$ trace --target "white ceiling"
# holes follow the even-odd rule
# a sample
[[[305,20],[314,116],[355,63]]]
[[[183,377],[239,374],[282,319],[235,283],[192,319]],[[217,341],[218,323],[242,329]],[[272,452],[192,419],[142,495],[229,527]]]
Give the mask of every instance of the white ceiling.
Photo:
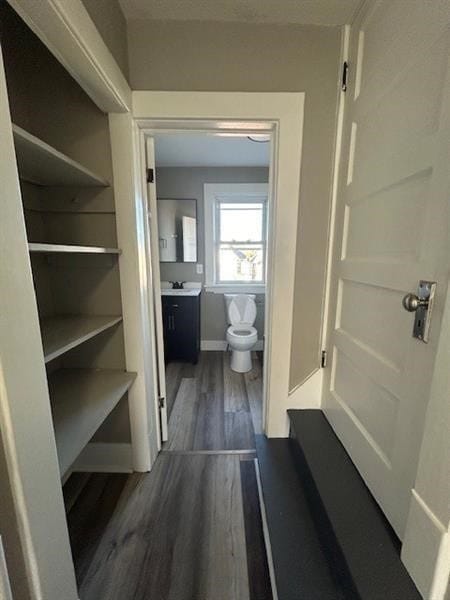
[[[270,159],[270,143],[259,143],[250,141],[247,137],[227,137],[204,134],[184,134],[161,134],[155,135],[155,143],[156,167],[219,167],[268,166]]]
[[[362,0],[119,0],[121,6],[126,19],[185,20],[218,21],[238,22],[319,25],[341,25],[350,23]]]

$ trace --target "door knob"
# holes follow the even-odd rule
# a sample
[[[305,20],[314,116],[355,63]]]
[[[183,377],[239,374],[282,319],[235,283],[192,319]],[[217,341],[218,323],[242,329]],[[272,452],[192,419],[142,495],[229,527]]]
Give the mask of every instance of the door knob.
[[[436,287],[436,282],[426,281],[422,280],[419,282],[417,295],[413,293],[409,293],[404,296],[402,300],[402,305],[407,312],[415,312],[413,332],[414,337],[426,343],[429,338],[430,322],[432,311]]]
[[[407,293],[403,298],[402,303],[404,308],[409,312],[415,312],[421,307],[427,308],[429,303],[429,298],[420,298],[416,295],[412,293]]]

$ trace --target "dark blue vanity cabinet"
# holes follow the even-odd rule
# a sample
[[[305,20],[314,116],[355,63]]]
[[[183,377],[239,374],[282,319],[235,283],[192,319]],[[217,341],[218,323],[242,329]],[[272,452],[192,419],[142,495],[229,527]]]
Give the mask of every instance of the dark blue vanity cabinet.
[[[200,349],[200,294],[194,296],[190,295],[162,296],[162,305],[164,336],[164,342],[165,358],[166,362],[177,360],[186,361],[196,364],[198,360]]]

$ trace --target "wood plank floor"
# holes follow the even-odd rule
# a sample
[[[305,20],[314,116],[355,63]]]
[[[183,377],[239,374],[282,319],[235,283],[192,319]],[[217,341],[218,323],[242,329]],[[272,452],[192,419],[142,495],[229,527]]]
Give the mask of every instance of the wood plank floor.
[[[273,600],[263,532],[255,467],[255,431],[261,431],[262,378],[261,356],[254,354],[252,371],[244,375],[231,372],[228,353],[202,352],[198,365],[171,363],[167,368],[167,394],[169,412],[169,439],[150,473],[127,475],[74,473],[64,487],[68,524],[81,600]]]
[[[81,600],[272,600],[272,594],[263,537],[254,462],[245,455],[172,454],[160,454],[151,473],[142,475],[135,474],[129,476],[113,514],[96,547],[94,555],[88,550],[88,558],[75,560]],[[70,534],[79,540],[82,530],[76,528],[80,523],[77,506],[83,496],[81,494],[69,512]],[[80,547],[75,545],[75,553],[82,554]],[[84,500],[84,513],[88,501]]]
[[[261,356],[253,355],[253,369],[247,374],[236,373],[230,369],[230,352],[202,352],[198,364],[194,366],[176,362],[168,363],[166,371],[166,382],[169,419],[168,428],[168,440],[164,445],[164,451],[183,450],[253,450],[255,446],[255,433],[261,433],[262,409],[262,371]]]
[[[130,476],[126,474],[109,474],[99,473],[95,474],[79,473],[73,473],[63,488],[68,519],[68,526],[75,569],[78,585],[80,585],[88,571],[103,535],[106,530]]]

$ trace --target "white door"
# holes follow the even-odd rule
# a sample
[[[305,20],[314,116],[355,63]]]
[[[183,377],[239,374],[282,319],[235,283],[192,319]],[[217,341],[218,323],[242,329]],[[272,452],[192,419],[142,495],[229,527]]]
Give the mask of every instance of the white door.
[[[183,216],[182,219],[183,250],[183,262],[196,262],[197,260],[196,254],[197,244],[196,219],[188,216]]]
[[[156,181],[155,158],[154,142],[153,138],[148,137],[146,140],[146,159],[148,172],[151,172],[153,176],[148,178],[149,179],[147,187],[148,199],[148,219],[150,230],[150,246],[151,264],[153,276],[153,297],[156,345],[158,374],[158,384],[159,390],[161,433],[162,441],[166,441],[168,437],[167,408],[163,332],[162,312],[159,259],[160,261],[159,246]]]
[[[449,80],[450,2],[438,0],[383,0],[368,3],[352,29],[349,56],[349,88],[346,94],[346,111],[336,219],[336,246],[334,250],[331,304],[335,313],[331,319],[327,342],[331,357],[331,368],[325,371],[323,407],[326,415],[399,536],[403,536],[417,466],[433,364],[438,340],[449,266],[448,223],[450,156],[450,107]],[[402,309],[402,297],[409,292],[416,292],[420,279],[437,281],[437,294],[428,344],[412,337],[414,315]]]

